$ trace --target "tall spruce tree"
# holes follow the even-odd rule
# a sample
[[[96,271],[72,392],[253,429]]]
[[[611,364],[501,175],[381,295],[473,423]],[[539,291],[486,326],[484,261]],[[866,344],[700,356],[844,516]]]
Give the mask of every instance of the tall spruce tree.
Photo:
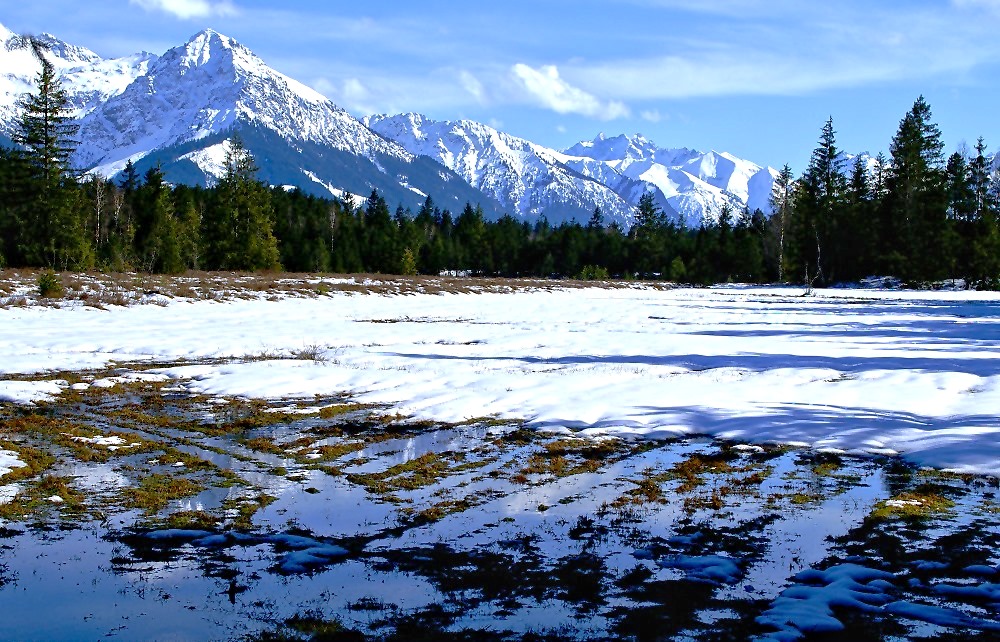
[[[238,270],[267,270],[280,269],[279,252],[276,239],[273,234],[273,207],[269,190],[256,179],[257,167],[252,154],[244,145],[241,138],[234,135],[229,141],[225,159],[225,172],[217,187],[217,202],[214,208],[202,218],[203,230],[207,248],[206,261],[210,267]]]
[[[803,274],[808,285],[818,280],[822,283],[838,277],[829,258],[849,250],[843,247],[843,239],[847,236],[842,218],[846,179],[843,173],[843,161],[836,146],[836,133],[833,126],[833,121],[830,117],[823,126],[818,146],[814,150],[808,167],[795,189],[794,218],[790,227],[792,245],[788,249],[792,265]]]
[[[374,188],[366,203],[364,210],[364,244],[362,248],[362,256],[366,270],[372,272],[394,274],[399,273],[401,250],[397,251],[397,226],[394,222],[387,201]]]
[[[794,201],[793,189],[795,184],[791,167],[786,163],[782,168],[774,182],[769,200],[772,213],[769,225],[769,251],[765,254],[774,264],[779,282],[785,282],[786,254],[786,236],[789,224],[792,219],[792,209]]]
[[[647,191],[642,194],[636,209],[635,222],[629,232],[629,236],[634,250],[633,268],[642,275],[649,275],[667,268],[672,257],[667,257],[665,249],[668,221],[666,215],[656,203],[652,192]]]
[[[888,204],[887,213],[891,218],[892,237],[900,240],[900,254],[904,260],[901,265],[887,264],[887,268],[908,279],[919,280],[937,279],[946,276],[950,267],[949,257],[951,236],[947,223],[946,177],[943,153],[944,146],[939,128],[931,121],[931,109],[921,95],[902,119],[890,147],[892,163],[888,181]]]
[[[969,225],[969,240],[963,239],[963,243],[969,243],[969,263],[966,276],[968,284],[981,289],[997,289],[1000,285],[1000,181],[992,171],[990,159],[986,155],[986,146],[984,140],[980,137],[975,148],[976,156],[970,161],[968,169],[969,176],[968,180],[973,203],[972,220]]]
[[[841,250],[838,270],[842,278],[854,280],[872,274],[875,269],[878,243],[878,233],[874,218],[876,203],[875,190],[867,165],[861,158],[857,158],[852,165],[845,196],[845,210],[843,218],[844,233],[841,239],[844,246]]]
[[[20,210],[17,225],[19,233],[18,248],[19,258],[29,265],[45,265],[64,269],[89,267],[93,261],[92,247],[83,213],[84,205],[79,201],[70,159],[75,150],[74,136],[78,128],[72,118],[68,94],[61,85],[53,66],[44,56],[45,44],[32,36],[16,36],[6,43],[8,48],[24,47],[31,48],[42,67],[36,78],[36,92],[23,95],[18,101],[20,116],[12,140],[22,151],[23,167],[20,186],[21,195],[26,206]]]

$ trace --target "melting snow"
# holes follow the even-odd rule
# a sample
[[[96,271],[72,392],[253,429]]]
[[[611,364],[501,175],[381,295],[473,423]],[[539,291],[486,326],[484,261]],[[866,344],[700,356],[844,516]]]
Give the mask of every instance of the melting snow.
[[[27,465],[19,459],[16,452],[5,450],[0,450],[0,478],[16,468],[21,468]]]
[[[173,378],[188,392],[264,398],[299,398],[350,392],[359,402],[392,404],[400,413],[419,419],[455,422],[489,415],[527,420],[534,428],[583,431],[587,434],[653,438],[700,433],[746,442],[799,444],[852,453],[898,452],[921,465],[1000,475],[1000,441],[995,409],[1000,406],[1000,299],[990,294],[955,292],[889,292],[838,289],[803,298],[793,289],[644,290],[596,288],[564,291],[406,296],[333,294],[313,299],[135,306],[96,313],[72,309],[0,309],[0,348],[8,355],[0,369],[8,373],[104,366],[108,360],[252,356],[256,353],[292,354],[304,344],[325,346],[326,361],[278,360],[167,368],[156,374]],[[25,403],[50,398],[61,390],[60,382],[0,381],[0,398]]]

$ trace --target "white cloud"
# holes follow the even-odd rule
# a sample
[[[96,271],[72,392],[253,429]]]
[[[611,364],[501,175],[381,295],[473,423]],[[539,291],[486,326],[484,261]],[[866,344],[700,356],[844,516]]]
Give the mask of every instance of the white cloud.
[[[947,29],[940,13],[916,13],[889,18],[874,12],[866,25],[831,23],[803,27],[803,33],[783,39],[762,37],[752,41],[685,41],[668,53],[642,58],[607,60],[572,69],[573,77],[585,79],[588,88],[605,95],[614,95],[628,101],[752,95],[801,95],[813,92],[919,80],[936,77],[953,79],[1000,60],[1000,48],[987,37],[990,21],[964,21],[962,28]],[[952,0],[956,2],[978,2],[986,7],[986,0]]]
[[[130,4],[139,6],[148,11],[163,11],[181,19],[202,18],[214,16],[230,16],[238,13],[236,7],[228,0],[221,0],[213,2],[208,0],[129,0]]]
[[[482,83],[471,73],[465,70],[462,70],[459,75],[460,82],[463,88],[479,102],[483,102],[485,98],[485,92]]]
[[[658,123],[665,119],[657,109],[642,111],[640,115],[643,120],[652,123]]]
[[[329,98],[337,94],[337,89],[334,83],[325,77],[321,77],[313,81],[312,88],[322,94]]]
[[[542,66],[539,70],[521,63],[513,65],[512,75],[528,93],[541,105],[562,114],[574,113],[606,120],[628,117],[630,113],[627,106],[617,101],[603,102],[593,95],[571,85],[560,77],[557,66]]]

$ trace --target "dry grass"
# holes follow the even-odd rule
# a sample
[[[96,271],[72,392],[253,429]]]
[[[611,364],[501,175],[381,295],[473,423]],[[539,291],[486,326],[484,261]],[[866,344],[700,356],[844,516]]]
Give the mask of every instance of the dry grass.
[[[83,305],[101,308],[132,305],[140,303],[164,304],[167,299],[190,301],[206,300],[217,301],[248,299],[314,298],[336,293],[389,295],[483,293],[501,293],[601,287],[608,289],[641,288],[670,289],[672,284],[661,282],[556,280],[535,278],[518,279],[434,276],[400,276],[369,274],[342,275],[330,274],[214,272],[190,271],[178,276],[92,272],[55,274],[63,285],[64,293],[59,299],[46,299],[38,295],[37,281],[44,271],[35,269],[17,270],[0,270],[0,308],[30,305]]]
[[[125,507],[141,509],[148,514],[156,513],[167,506],[171,501],[191,496],[204,489],[204,485],[188,478],[158,474],[154,474],[141,479],[137,487],[125,489]]]

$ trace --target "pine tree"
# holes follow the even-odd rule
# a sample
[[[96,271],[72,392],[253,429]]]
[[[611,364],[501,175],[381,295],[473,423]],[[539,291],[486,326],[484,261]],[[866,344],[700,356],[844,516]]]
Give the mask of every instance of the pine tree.
[[[75,148],[74,136],[77,128],[71,117],[68,95],[60,83],[53,66],[44,56],[44,45],[34,38],[25,36],[12,39],[7,45],[31,47],[42,66],[36,80],[37,93],[24,94],[18,101],[20,116],[13,138],[14,143],[21,147],[24,166],[22,189],[26,205],[17,224],[19,231],[19,253],[28,264],[63,268],[87,268],[93,263],[92,246],[86,227],[83,205],[79,202],[70,160]]]
[[[152,167],[145,174],[142,186],[138,189],[135,196],[136,212],[135,254],[138,268],[143,271],[153,273],[177,273],[183,271],[184,267],[181,254],[178,225],[174,213],[172,194],[159,167]]]
[[[770,200],[772,215],[769,226],[771,231],[770,238],[774,256],[773,260],[775,264],[779,282],[783,283],[785,279],[786,247],[786,236],[792,216],[791,212],[794,200],[793,188],[794,180],[791,167],[786,163],[781,170],[773,185]]]
[[[920,280],[938,279],[946,275],[949,267],[950,236],[947,224],[947,205],[943,150],[940,130],[931,120],[931,110],[921,95],[901,121],[890,147],[892,167],[888,180],[888,213],[891,218],[894,238],[900,239],[900,251],[906,262],[902,265],[889,267],[898,269],[904,278]]]
[[[972,220],[969,225],[969,238],[962,244],[969,243],[969,264],[966,275],[967,281],[977,288],[984,289],[997,289],[1000,285],[1000,179],[992,173],[990,161],[986,155],[986,145],[981,137],[976,144],[976,155],[969,164],[968,173],[968,180],[972,198]]]
[[[484,212],[481,206],[474,207],[468,202],[455,222],[455,239],[464,252],[463,269],[469,269],[478,274],[493,273],[493,259],[492,250],[489,246]]]
[[[257,167],[253,156],[238,136],[233,136],[229,142],[225,160],[225,172],[218,185],[218,200],[212,212],[203,217],[203,230],[206,241],[206,259],[211,267],[238,270],[267,270],[280,269],[279,253],[276,239],[273,234],[273,207],[269,190],[256,179]]]
[[[790,226],[791,247],[787,248],[790,259],[790,264],[803,271],[807,285],[816,281],[825,282],[838,276],[831,269],[830,255],[835,256],[851,250],[844,247],[843,239],[849,237],[842,219],[844,194],[846,187],[846,179],[842,170],[843,161],[837,148],[832,117],[823,126],[818,146],[813,151],[809,166],[795,187],[794,218]]]
[[[642,275],[648,276],[664,268],[668,268],[672,256],[667,256],[665,245],[666,230],[668,223],[666,216],[655,201],[653,193],[647,191],[641,196],[636,209],[635,222],[629,232],[629,236],[634,252],[633,268]]]
[[[876,267],[877,250],[879,241],[877,226],[875,220],[876,192],[866,164],[858,157],[852,166],[845,195],[844,232],[842,243],[846,246],[839,257],[838,270],[842,278],[853,280],[873,274]]]
[[[365,241],[361,251],[366,271],[379,273],[398,274],[401,250],[397,251],[397,227],[392,218],[389,207],[386,201],[374,188],[366,203],[364,210],[364,235]]]

